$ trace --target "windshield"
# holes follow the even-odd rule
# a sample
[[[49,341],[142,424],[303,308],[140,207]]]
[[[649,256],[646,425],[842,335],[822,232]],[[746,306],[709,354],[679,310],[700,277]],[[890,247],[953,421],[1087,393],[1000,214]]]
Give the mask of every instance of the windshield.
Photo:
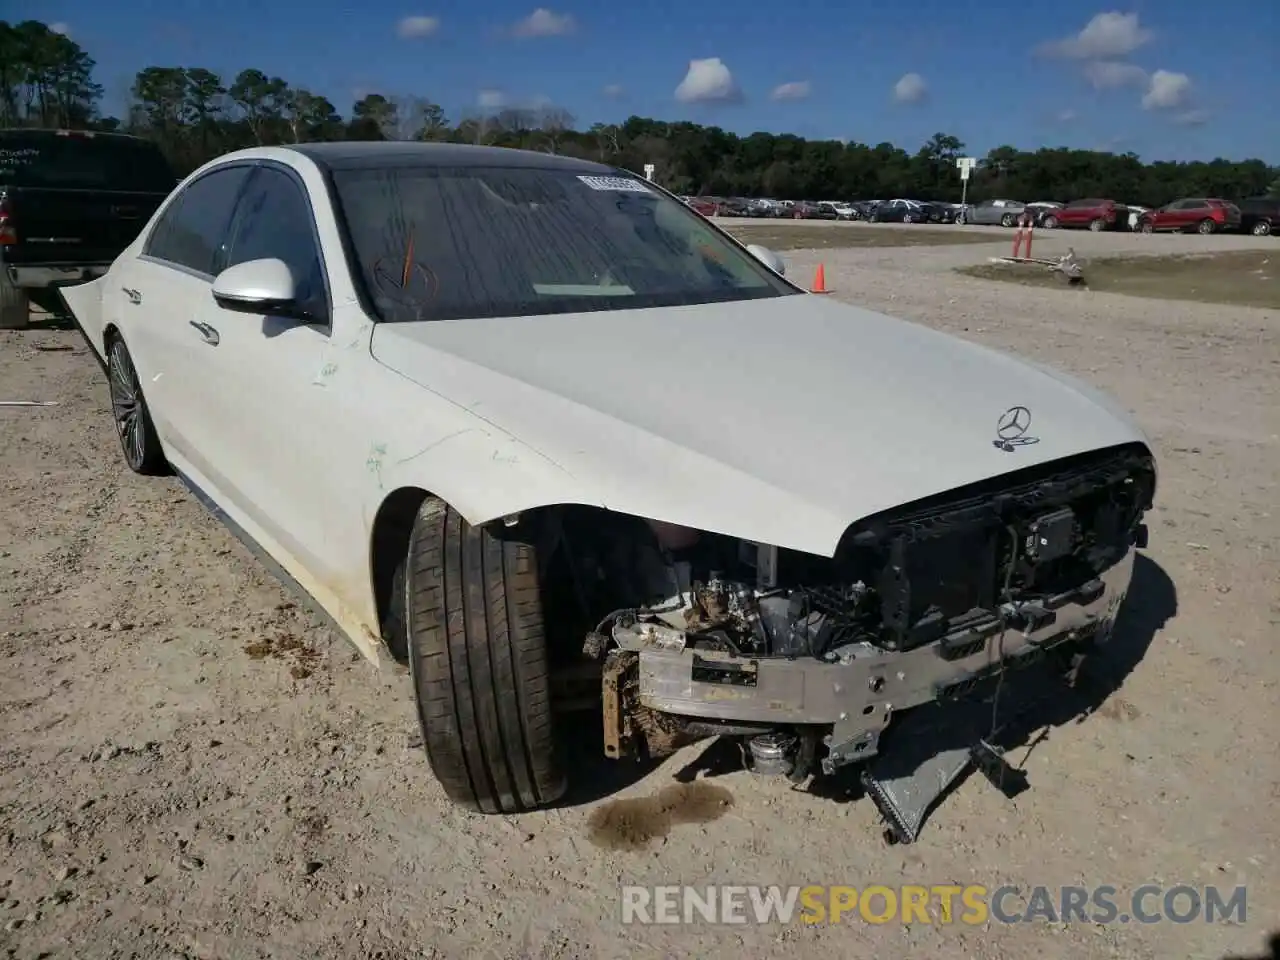
[[[334,180],[357,266],[379,318],[390,321],[441,320],[663,307],[775,297],[799,292],[716,230],[698,214],[635,177],[582,175],[566,170],[464,166],[338,170]]]
[[[169,194],[178,179],[155,144],[130,137],[80,134],[62,135],[41,131],[0,131],[0,183],[22,187],[115,190]]]

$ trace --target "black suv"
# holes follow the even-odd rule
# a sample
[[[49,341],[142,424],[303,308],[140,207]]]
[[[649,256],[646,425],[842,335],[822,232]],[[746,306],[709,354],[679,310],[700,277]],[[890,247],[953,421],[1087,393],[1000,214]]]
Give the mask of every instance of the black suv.
[[[1242,200],[1237,204],[1241,213],[1240,231],[1258,236],[1263,236],[1280,231],[1280,198],[1259,197]]]
[[[88,281],[102,275],[114,259],[129,245],[179,180],[155,143],[128,135],[66,130],[0,129],[0,328],[24,328],[28,322],[29,298],[58,285]]]

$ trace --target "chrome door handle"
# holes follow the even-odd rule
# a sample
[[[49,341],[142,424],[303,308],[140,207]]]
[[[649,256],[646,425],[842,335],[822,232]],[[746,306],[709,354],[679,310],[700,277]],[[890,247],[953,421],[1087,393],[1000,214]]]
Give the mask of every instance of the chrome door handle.
[[[210,345],[217,346],[221,340],[217,330],[211,326],[201,322],[193,321],[189,321],[190,325],[196,329],[201,335],[204,342]]]
[[[142,296],[139,290],[122,287],[122,290],[132,304],[141,304],[142,300]]]

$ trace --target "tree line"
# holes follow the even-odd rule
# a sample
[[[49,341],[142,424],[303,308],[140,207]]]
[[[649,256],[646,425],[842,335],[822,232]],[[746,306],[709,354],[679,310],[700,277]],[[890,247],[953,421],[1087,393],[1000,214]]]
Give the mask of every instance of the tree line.
[[[742,137],[718,127],[637,117],[578,129],[570,112],[545,104],[470,112],[451,120],[430,98],[369,93],[353,103],[346,117],[324,96],[257,69],[245,69],[230,79],[201,67],[150,66],[136,73],[125,117],[102,115],[103,87],[94,80],[95,60],[73,39],[38,21],[0,22],[0,127],[55,127],[127,132],[155,140],[183,175],[221,153],[248,146],[348,139],[438,140],[524,148],[600,161],[638,172],[648,163],[656,165],[655,179],[677,193],[791,199],[855,199],[899,197],[956,201],[962,192],[955,162],[966,146],[954,135],[937,133],[913,153],[887,142],[873,145],[759,132]],[[993,148],[981,160],[969,184],[968,199],[1000,198],[1064,200],[1097,195],[1155,207],[1185,196],[1244,197],[1280,193],[1280,169],[1258,159],[1144,163],[1136,154],[1060,148],[1027,151],[1006,145]]]

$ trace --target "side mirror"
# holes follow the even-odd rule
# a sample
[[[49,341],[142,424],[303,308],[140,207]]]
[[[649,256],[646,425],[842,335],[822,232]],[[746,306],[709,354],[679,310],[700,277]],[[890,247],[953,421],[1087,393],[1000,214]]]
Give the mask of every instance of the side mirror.
[[[781,257],[769,248],[756,244],[751,244],[746,247],[749,252],[777,274],[785,276],[785,262]]]
[[[289,267],[280,259],[266,258],[241,263],[226,269],[215,278],[212,288],[213,299],[224,309],[257,315],[270,314],[306,320],[311,319],[300,307],[297,301],[295,280]]]

